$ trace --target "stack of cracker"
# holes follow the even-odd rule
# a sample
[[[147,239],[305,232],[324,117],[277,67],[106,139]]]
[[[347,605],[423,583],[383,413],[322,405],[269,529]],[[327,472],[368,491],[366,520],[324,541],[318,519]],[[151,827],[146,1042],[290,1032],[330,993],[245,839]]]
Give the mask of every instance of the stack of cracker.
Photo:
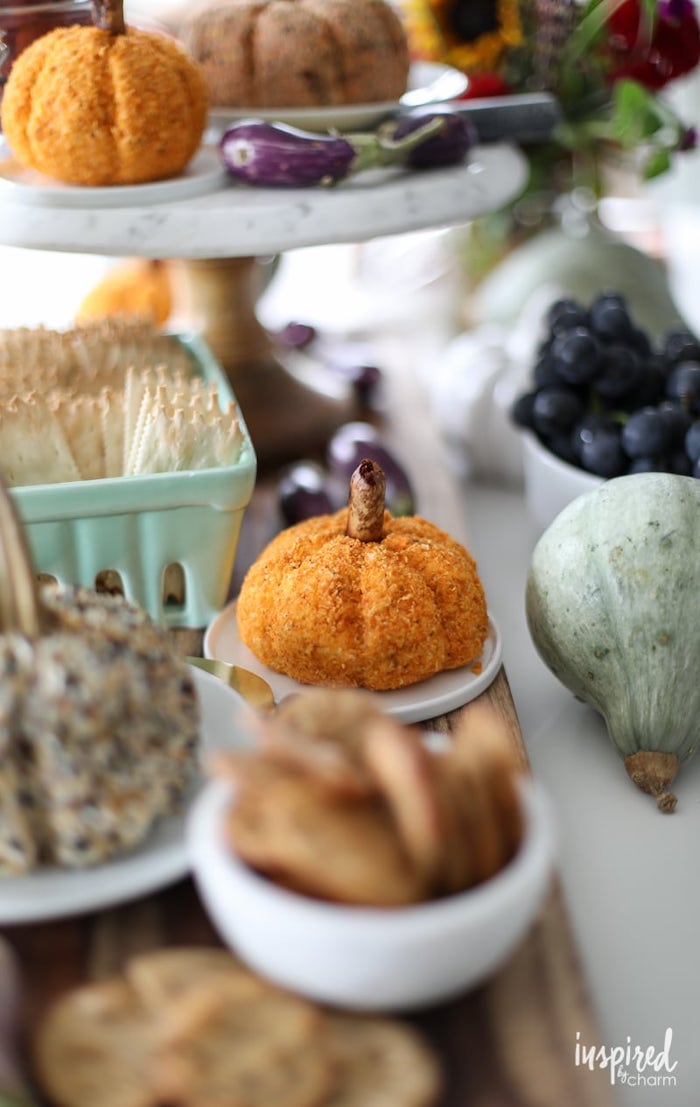
[[[65,482],[227,466],[237,461],[243,440],[235,404],[220,405],[216,384],[194,374],[188,353],[176,338],[159,333],[150,323],[104,319],[63,332],[40,328],[19,328],[0,331],[0,471],[10,486]]]
[[[152,1107],[170,1105],[181,1107],[435,1107],[443,1085],[441,1067],[432,1048],[413,1026],[389,1017],[345,1014],[329,1010],[273,986],[245,969],[232,955],[218,948],[174,948],[133,955],[118,975],[67,992],[51,1006],[33,1043],[34,1076],[48,1101],[58,1107]]]
[[[450,745],[438,750],[427,745],[419,728],[406,726],[382,712],[371,694],[355,689],[314,689],[286,697],[273,714],[260,720],[257,746],[249,750],[219,750],[210,757],[211,774],[234,783],[235,799],[226,816],[224,834],[229,847],[247,866],[281,886],[315,899],[351,905],[385,908],[420,903],[465,891],[497,874],[518,851],[524,827],[519,787],[520,770],[502,724],[489,705],[473,703],[455,728]]]

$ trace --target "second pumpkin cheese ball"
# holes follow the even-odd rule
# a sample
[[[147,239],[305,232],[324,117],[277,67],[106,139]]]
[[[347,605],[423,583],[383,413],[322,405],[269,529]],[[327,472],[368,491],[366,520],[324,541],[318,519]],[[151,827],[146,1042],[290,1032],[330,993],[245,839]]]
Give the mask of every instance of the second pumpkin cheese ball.
[[[290,107],[303,108],[396,100],[406,91],[409,69],[408,45],[401,18],[387,0],[206,0],[187,16],[179,33],[192,56],[203,68],[212,104],[218,107],[236,106],[261,108]]]
[[[274,670],[306,684],[388,690],[405,687],[445,671],[478,662],[489,630],[486,600],[476,564],[469,552],[448,534],[419,516],[393,518],[383,504],[384,475],[375,462],[364,460],[352,476],[349,505],[335,514],[314,517],[287,529],[274,538],[248,570],[238,598],[237,616],[240,638],[259,660]]]
[[[16,60],[9,75],[2,101],[1,120],[4,134],[18,163],[64,183],[88,186],[137,184],[174,177],[182,171],[200,146],[207,119],[208,100],[204,76],[182,47],[166,35],[127,28],[116,30],[111,28],[78,26],[57,29],[35,40]]]

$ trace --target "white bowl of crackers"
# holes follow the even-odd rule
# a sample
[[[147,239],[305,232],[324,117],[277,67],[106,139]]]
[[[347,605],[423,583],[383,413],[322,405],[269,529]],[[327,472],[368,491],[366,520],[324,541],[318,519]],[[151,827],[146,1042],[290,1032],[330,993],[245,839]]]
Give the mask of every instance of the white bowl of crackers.
[[[189,845],[194,874],[202,899],[222,939],[253,969],[278,985],[315,1000],[348,1010],[410,1010],[437,1004],[479,984],[503,963],[532,925],[551,880],[554,836],[547,800],[516,761],[506,733],[490,708],[475,701],[463,712],[458,728],[448,737],[405,726],[380,712],[364,692],[316,690],[292,696],[258,724],[257,745],[250,750],[218,753],[209,764],[212,779],[196,803],[189,822]]]

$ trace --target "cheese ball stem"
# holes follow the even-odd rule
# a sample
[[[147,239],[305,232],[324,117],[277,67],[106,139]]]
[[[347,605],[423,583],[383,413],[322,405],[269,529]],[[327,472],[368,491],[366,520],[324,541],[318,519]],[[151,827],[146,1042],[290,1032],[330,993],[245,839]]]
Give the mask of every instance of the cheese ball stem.
[[[123,0],[92,0],[93,21],[96,26],[114,35],[124,34],[126,30],[123,8]]]
[[[346,531],[348,536],[366,542],[377,542],[382,540],[384,518],[386,483],[385,473],[377,463],[369,459],[363,459],[351,476]]]

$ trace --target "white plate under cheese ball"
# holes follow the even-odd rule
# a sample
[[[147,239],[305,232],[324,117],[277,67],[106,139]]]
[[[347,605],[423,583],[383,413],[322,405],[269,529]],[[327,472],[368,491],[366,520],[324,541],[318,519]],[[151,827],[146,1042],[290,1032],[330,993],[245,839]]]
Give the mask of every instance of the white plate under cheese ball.
[[[489,633],[476,669],[473,665],[442,672],[434,677],[397,690],[373,692],[381,709],[405,723],[421,722],[461,707],[485,691],[496,677],[502,663],[502,645],[499,631],[494,619],[489,617]],[[241,641],[238,632],[235,600],[217,616],[208,627],[204,639],[204,656],[210,658],[241,666],[258,674],[270,684],[277,703],[290,694],[304,691],[308,686],[273,670],[259,661]]]

